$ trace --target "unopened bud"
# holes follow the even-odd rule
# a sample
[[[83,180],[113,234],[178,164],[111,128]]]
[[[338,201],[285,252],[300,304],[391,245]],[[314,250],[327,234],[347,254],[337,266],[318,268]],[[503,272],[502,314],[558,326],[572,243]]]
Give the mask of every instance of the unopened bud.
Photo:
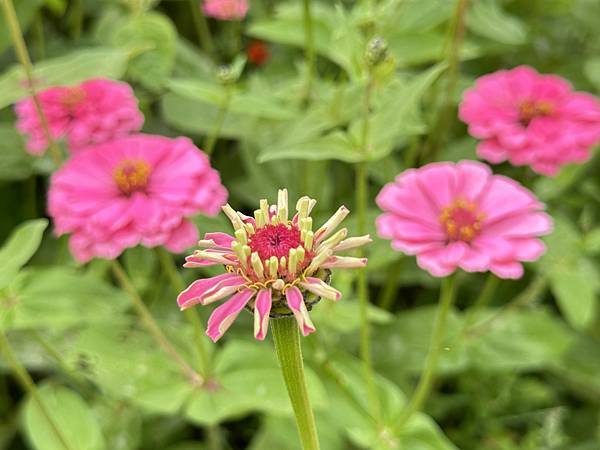
[[[365,55],[366,61],[369,66],[375,66],[382,62],[386,59],[387,55],[388,47],[387,42],[383,38],[379,37],[375,37],[368,43]]]

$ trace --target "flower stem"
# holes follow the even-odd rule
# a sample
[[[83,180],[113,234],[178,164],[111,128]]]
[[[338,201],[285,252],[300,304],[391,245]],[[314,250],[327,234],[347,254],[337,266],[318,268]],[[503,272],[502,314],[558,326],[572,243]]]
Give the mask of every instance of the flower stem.
[[[210,359],[206,345],[205,339],[202,333],[202,324],[196,309],[190,308],[184,311],[184,315],[193,329],[194,339],[199,356],[202,370],[202,374],[207,378],[210,374],[211,370],[210,363]],[[181,292],[186,288],[185,283],[180,274],[177,270],[173,256],[164,249],[159,247],[156,251],[159,261],[173,288],[177,293]]]
[[[10,345],[10,344],[4,333],[0,330],[0,350],[9,366],[12,370],[19,383],[22,387],[37,404],[40,411],[50,426],[64,450],[74,450],[66,439],[57,423],[54,421],[53,416],[40,397],[35,384],[33,380],[23,365],[19,361]]]
[[[413,414],[421,410],[430,393],[435,379],[435,375],[445,332],[445,328],[448,315],[456,296],[456,278],[454,275],[443,279],[441,284],[439,305],[433,331],[430,342],[429,349],[424,369],[416,389],[412,397],[402,413],[398,421],[398,427],[402,426],[411,418]]]
[[[210,134],[205,141],[203,147],[204,152],[210,157],[213,153],[216,142],[223,125],[229,108],[229,104],[231,99],[231,86],[225,86],[225,98],[220,108],[212,130]]]
[[[61,152],[50,132],[47,119],[44,113],[35,88],[32,63],[24,40],[22,32],[14,7],[12,0],[0,0],[12,40],[16,55],[25,73],[27,80],[27,87],[31,96],[41,125],[48,143],[51,155],[54,161],[57,166],[61,164],[62,160]]]
[[[214,46],[206,18],[201,11],[203,1],[199,3],[195,0],[189,0],[189,3],[191,10],[192,17],[199,42],[205,52],[212,57],[214,54]]]
[[[285,317],[272,320],[272,332],[275,344],[276,353],[279,361],[283,376],[295,415],[296,423],[299,432],[303,450],[320,450],[314,416],[311,408],[305,379],[298,326],[293,318]]]
[[[483,307],[487,305],[497,288],[500,280],[494,274],[490,273],[487,278],[482,290],[477,298],[468,312],[465,319],[463,329],[463,335],[472,325],[477,315]]]
[[[154,319],[136,290],[124,269],[116,259],[111,262],[111,268],[121,287],[127,292],[136,311],[140,317],[144,325],[158,343],[169,356],[174,361],[179,365],[183,373],[193,385],[203,385],[204,378],[193,369],[179,353],[171,342],[164,334]]]
[[[388,270],[386,282],[383,290],[378,300],[379,307],[386,310],[390,310],[392,308],[396,295],[400,279],[400,275],[405,260],[401,258],[394,262]]]
[[[314,28],[311,7],[311,0],[303,0],[303,19],[305,43],[305,61],[307,68],[307,76],[305,92],[305,98],[307,102],[310,100],[313,80],[315,75],[315,59],[314,36]]]

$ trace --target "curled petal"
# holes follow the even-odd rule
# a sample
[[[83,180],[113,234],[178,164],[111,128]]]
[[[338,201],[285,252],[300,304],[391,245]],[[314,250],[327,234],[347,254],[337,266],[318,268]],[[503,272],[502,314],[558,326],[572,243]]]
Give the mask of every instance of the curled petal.
[[[238,315],[255,293],[255,291],[250,289],[245,289],[234,296],[214,310],[209,319],[206,334],[215,342],[222,337],[225,332],[231,325]]]
[[[269,320],[269,316],[272,304],[272,293],[271,289],[263,289],[258,292],[254,310],[254,330],[255,338],[259,340],[264,340],[267,333]]]
[[[216,246],[224,248],[229,249],[231,248],[231,244],[235,238],[227,233],[217,232],[212,233],[206,233],[203,240],[208,240],[213,241]]]
[[[300,330],[304,337],[316,330],[311,320],[305,305],[301,291],[297,287],[293,286],[286,290],[287,305],[293,313],[298,323]]]
[[[194,282],[186,289],[180,293],[177,299],[178,305],[181,309],[186,309],[198,303],[204,305],[220,299],[234,292],[247,282],[244,278],[236,274],[228,273],[206,279],[201,279]]]
[[[366,266],[368,260],[365,258],[348,257],[332,256],[320,267],[329,269],[333,268],[358,268]]]
[[[326,299],[337,301],[341,299],[341,293],[320,279],[315,277],[306,277],[306,281],[300,283],[300,286],[312,293]]]
[[[357,248],[373,241],[368,233],[367,235],[356,237],[352,237],[344,240],[334,247],[332,251],[337,252]]]
[[[185,257],[186,262],[182,267],[189,268],[211,266],[220,264],[233,265],[237,264],[234,254],[229,251],[212,249],[203,250],[204,254],[210,253],[212,257],[200,256],[198,253]]]
[[[315,242],[320,242],[332,233],[336,229],[349,213],[349,209],[342,205],[331,217],[327,222],[320,227],[315,234]]]

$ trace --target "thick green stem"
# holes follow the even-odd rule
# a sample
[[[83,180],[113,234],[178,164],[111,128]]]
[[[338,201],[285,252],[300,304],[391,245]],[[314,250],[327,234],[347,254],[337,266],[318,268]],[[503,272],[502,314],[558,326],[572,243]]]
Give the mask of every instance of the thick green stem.
[[[202,330],[203,326],[196,309],[191,308],[184,311],[184,316],[191,326],[194,334],[194,339],[200,360],[202,374],[206,377],[210,376],[211,369],[210,364],[210,359],[204,336],[202,334]],[[183,291],[186,287],[185,283],[177,269],[172,255],[162,248],[157,248],[156,250],[160,263],[170,282],[174,290],[178,293]]]
[[[179,353],[171,342],[164,334],[154,319],[136,290],[133,284],[125,271],[117,260],[112,260],[111,267],[113,273],[121,286],[128,294],[133,305],[143,324],[163,350],[167,353],[169,357],[179,365],[183,373],[191,383],[198,386],[203,384],[204,378],[194,370],[184,358]]]
[[[434,329],[431,337],[429,349],[424,368],[420,379],[416,389],[413,395],[398,421],[398,427],[402,426],[411,418],[413,414],[421,410],[430,393],[434,383],[436,371],[445,333],[447,318],[456,296],[456,276],[451,276],[443,279],[440,291],[440,298],[438,308],[438,312],[435,320]]]
[[[191,10],[192,17],[199,42],[203,50],[210,56],[214,56],[214,46],[206,18],[201,12],[202,2],[200,4],[195,0],[189,0],[189,3]]]
[[[311,10],[311,0],[303,0],[303,19],[305,43],[305,61],[307,68],[307,76],[305,92],[305,99],[310,102],[313,81],[316,69],[315,64],[314,29],[313,20]]]
[[[214,125],[212,130],[210,134],[205,141],[203,147],[204,152],[210,157],[212,154],[219,135],[225,120],[228,111],[232,93],[232,86],[225,86],[225,97],[223,103],[220,108]]]
[[[500,280],[494,274],[490,273],[487,278],[482,290],[477,298],[468,312],[465,319],[463,329],[463,334],[472,326],[474,321],[481,309],[487,305],[492,297],[498,286]]]
[[[22,32],[14,7],[12,0],[0,0],[9,30],[17,58],[19,60],[27,79],[27,87],[31,96],[41,125],[48,143],[51,155],[54,161],[57,166],[61,164],[62,160],[61,152],[51,134],[49,128],[47,119],[44,113],[35,88],[35,82],[31,60],[24,40]]]
[[[311,408],[305,379],[298,325],[293,317],[283,317],[271,321],[273,338],[275,343],[275,348],[289,396],[294,412],[297,426],[303,450],[319,450],[319,444],[313,412]]]
[[[0,350],[19,383],[22,387],[36,403],[40,411],[50,426],[64,450],[75,450],[69,444],[58,425],[54,420],[52,414],[43,402],[37,390],[35,383],[23,365],[19,361],[11,347],[9,342],[4,333],[0,330]]]

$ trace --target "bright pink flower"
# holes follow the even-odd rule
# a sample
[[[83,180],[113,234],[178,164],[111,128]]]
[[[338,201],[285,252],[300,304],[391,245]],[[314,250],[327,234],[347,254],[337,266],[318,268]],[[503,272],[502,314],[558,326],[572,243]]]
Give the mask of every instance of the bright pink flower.
[[[141,130],[144,118],[138,108],[136,99],[130,86],[126,83],[105,79],[92,79],[73,87],[54,87],[46,89],[38,94],[42,109],[48,122],[49,132],[54,139],[66,139],[70,151],[76,151],[89,144],[100,143]],[[47,149],[48,143],[33,101],[30,97],[19,102],[15,106],[17,117],[16,126],[19,132],[28,136],[27,149],[31,154],[41,154]]]
[[[193,245],[198,238],[196,229],[188,217],[200,213],[214,216],[227,199],[227,191],[221,184],[218,172],[211,167],[208,158],[187,138],[172,139],[159,136],[138,134],[87,147],[71,158],[51,179],[49,191],[49,214],[54,219],[56,234],[72,233],[69,246],[77,261],[85,262],[94,257],[116,258],[127,248],[141,244],[148,247],[163,245],[172,252],[180,252]]]
[[[205,0],[202,6],[203,13],[207,16],[220,20],[240,20],[245,17],[249,8],[248,0]]]
[[[247,308],[254,312],[254,334],[257,339],[262,340],[266,337],[269,317],[294,316],[304,337],[316,330],[307,312],[322,298],[338,301],[342,294],[328,284],[330,269],[364,267],[367,262],[366,258],[335,256],[335,252],[356,248],[371,241],[368,235],[360,237],[347,238],[347,229],[343,228],[333,233],[350,211],[343,206],[324,224],[313,233],[310,213],[317,201],[305,196],[299,199],[296,206],[297,213],[288,221],[288,190],[279,190],[277,205],[269,205],[266,199],[261,201],[252,218],[235,211],[228,204],[222,208],[235,228],[234,236],[223,233],[207,233],[199,245],[205,248],[186,258],[185,267],[200,267],[210,265],[224,265],[228,272],[211,278],[197,280],[178,296],[178,305],[182,310],[198,304],[206,305],[231,296],[231,298],[215,309],[208,321],[207,334],[214,342],[221,338],[243,308]]]
[[[481,272],[489,270],[500,278],[520,278],[523,273],[522,261],[534,261],[541,256],[545,248],[538,236],[549,233],[552,228],[551,218],[542,211],[543,206],[532,193],[510,178],[493,174],[487,165],[473,161],[462,161],[458,163],[432,163],[418,169],[409,169],[399,175],[394,182],[387,184],[379,194],[376,201],[384,213],[377,218],[378,233],[381,237],[392,240],[392,248],[410,255],[417,255],[417,265],[438,277],[447,276],[458,268],[471,272]]]
[[[515,166],[530,165],[534,171],[544,175],[556,175],[563,164],[586,161],[589,157],[590,149],[600,142],[600,102],[590,94],[574,92],[567,81],[555,75],[542,75],[529,67],[524,66],[509,70],[502,70],[479,78],[474,88],[466,92],[459,111],[460,118],[469,125],[469,134],[482,140],[477,149],[478,156],[493,163],[498,163],[507,160]]]

